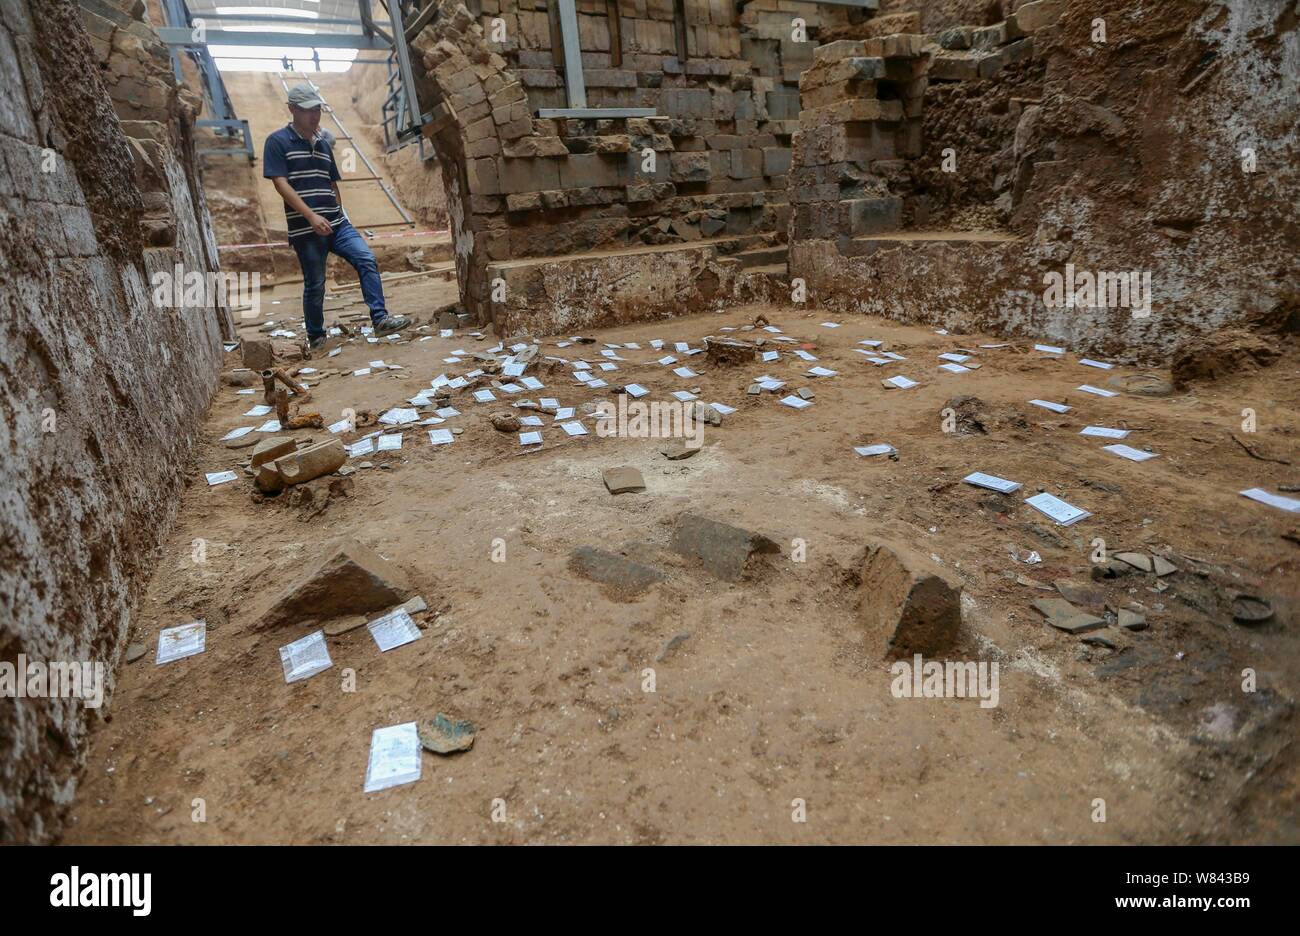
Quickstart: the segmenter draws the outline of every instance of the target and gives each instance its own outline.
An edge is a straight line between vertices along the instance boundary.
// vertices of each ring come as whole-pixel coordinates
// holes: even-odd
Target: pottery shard
[[[321,559],[289,586],[261,620],[262,627],[282,625],[310,617],[329,619],[386,609],[401,603],[409,587],[402,571],[368,547],[351,540],[337,539],[326,546]]]
[[[1122,552],[1114,554],[1114,558],[1144,572],[1151,572],[1153,569],[1153,564],[1151,558],[1144,554],[1133,552]]]
[[[780,553],[780,547],[770,538],[744,529],[691,514],[685,514],[679,520],[670,545],[673,551],[688,558],[698,559],[711,574],[723,580],[738,581],[744,575],[750,557],[756,554]]]
[[[248,368],[238,368],[222,374],[221,379],[222,383],[229,386],[244,387],[254,386],[260,379],[260,374]]]
[[[604,470],[602,478],[610,494],[632,493],[643,492],[645,488],[644,478],[638,470],[629,466],[623,466]]]
[[[432,721],[420,722],[417,727],[417,733],[424,749],[443,755],[468,750],[472,748],[476,733],[473,724],[467,720],[455,720],[439,712]]]
[[[296,450],[296,441],[293,437],[276,436],[262,439],[257,442],[251,457],[250,467],[256,469],[261,465],[279,458]]]
[[[580,546],[570,554],[570,565],[573,570],[587,578],[632,594],[640,593],[665,577],[659,569],[592,546]]]
[[[756,350],[754,344],[734,339],[706,337],[704,343],[707,359],[710,364],[725,366],[747,365],[754,360]]]
[[[1033,607],[1045,616],[1048,624],[1057,629],[1073,634],[1080,634],[1106,627],[1106,621],[1080,609],[1063,599],[1043,598],[1033,601]]]
[[[342,466],[348,457],[341,440],[330,439],[289,453],[262,464],[256,469],[255,481],[259,489],[264,492],[278,491],[288,486],[304,483],[333,472]]]
[[[961,583],[955,576],[926,556],[900,544],[888,542],[877,542],[869,545],[862,575],[860,613],[870,640],[882,645],[887,656],[932,655],[946,650],[957,638],[961,622]]]

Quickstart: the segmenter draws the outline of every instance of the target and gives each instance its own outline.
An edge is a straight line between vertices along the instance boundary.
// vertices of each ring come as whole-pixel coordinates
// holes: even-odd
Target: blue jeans
[[[374,256],[364,239],[345,217],[330,236],[321,236],[313,232],[291,240],[299,259],[304,281],[303,310],[308,337],[312,339],[324,336],[323,302],[326,276],[326,261],[329,253],[333,252],[351,264],[359,276],[362,293],[370,312],[372,323],[378,323],[387,315],[381,280]]]

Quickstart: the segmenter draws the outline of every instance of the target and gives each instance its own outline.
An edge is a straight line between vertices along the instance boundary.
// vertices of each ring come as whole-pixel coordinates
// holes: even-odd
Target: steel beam
[[[584,109],[587,105],[575,0],[557,0],[558,10],[562,36],[565,65],[565,77],[569,109]]]
[[[341,26],[364,27],[361,19],[296,17],[279,14],[245,14],[219,13],[215,11],[191,12],[192,17],[210,22],[216,20],[225,20],[245,22],[266,22],[284,25],[317,26]]]
[[[196,126],[239,130],[243,141],[242,148],[213,148],[198,150],[198,155],[237,155],[243,153],[252,163],[256,158],[253,150],[251,133],[248,121],[235,118],[229,119],[200,119],[195,121]]]
[[[371,0],[358,0],[359,14],[364,34],[369,37],[377,34],[391,46],[393,42],[392,36],[381,28],[372,17]],[[393,20],[386,24],[392,29]],[[401,23],[400,17],[395,21]]]
[[[401,82],[401,92],[402,103],[407,113],[407,119],[405,128],[399,126],[398,130],[399,136],[403,130],[419,126],[421,122],[419,108],[416,95],[414,77],[402,16],[400,0],[387,0],[390,19],[394,25],[392,40],[392,48],[396,56]]]
[[[390,47],[380,36],[368,37],[359,34],[323,33],[312,34],[270,31],[249,32],[236,30],[206,30],[204,42],[195,41],[192,28],[161,27],[157,31],[163,42],[170,47],[195,47],[205,45],[308,48],[329,48],[375,50],[386,50]]]

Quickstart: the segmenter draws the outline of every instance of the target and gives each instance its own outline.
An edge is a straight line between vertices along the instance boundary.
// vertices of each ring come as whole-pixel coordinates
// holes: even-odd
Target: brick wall
[[[1294,330],[1300,273],[1294,261],[1300,134],[1294,116],[1300,78],[1291,64],[1300,45],[1300,24],[1281,7],[1244,0],[1213,0],[1156,7],[1133,0],[1030,0],[1013,4],[1004,16],[960,26],[945,15],[937,33],[840,40],[819,47],[801,82],[803,105],[789,180],[793,206],[788,273],[805,284],[810,301],[830,309],[881,315],[964,333],[982,332],[1044,340],[1108,360],[1166,362],[1181,342],[1231,327]],[[1068,268],[1092,273],[1128,271],[1150,277],[1151,308],[1142,315],[1116,303],[1076,307],[1046,300],[1045,277]],[[907,67],[925,68],[925,94],[913,99]],[[919,19],[895,13],[890,22],[918,26]],[[862,36],[884,25],[882,16],[863,25]]]
[[[654,108],[654,118],[538,119],[538,109],[568,107],[558,23],[545,0],[481,0],[478,17],[456,0],[441,0],[441,12],[413,43],[419,61],[421,106],[435,115],[426,131],[438,148],[460,254],[465,305],[484,322],[492,317],[482,273],[490,262],[616,247],[686,243],[708,237],[785,236],[790,211],[785,197],[791,135],[797,126],[799,74],[810,64],[819,31],[828,23],[846,23],[846,9],[784,0],[753,0],[741,9],[723,0],[682,0],[679,18],[674,0],[578,0],[578,17],[589,108]]]
[[[137,2],[86,1],[82,10],[67,0],[0,0],[0,401],[0,665],[19,661],[103,662],[110,678],[128,631],[133,600],[151,570],[151,559],[173,516],[194,438],[215,386],[229,313],[217,307],[159,309],[151,301],[151,276],[159,271],[211,269],[215,248],[192,158],[186,150],[190,114],[177,94]],[[0,842],[41,842],[57,836],[62,809],[70,802],[95,711],[74,698],[0,699]]]

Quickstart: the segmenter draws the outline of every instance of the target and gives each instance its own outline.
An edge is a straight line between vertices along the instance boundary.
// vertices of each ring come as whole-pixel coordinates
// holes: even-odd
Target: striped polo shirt
[[[291,186],[309,208],[329,221],[336,231],[345,216],[330,184],[341,178],[332,155],[331,145],[318,132],[309,140],[305,139],[289,124],[269,135],[265,141],[263,155],[263,174],[265,178],[285,177]],[[285,204],[288,234],[290,240],[312,233],[312,229],[306,218]]]

